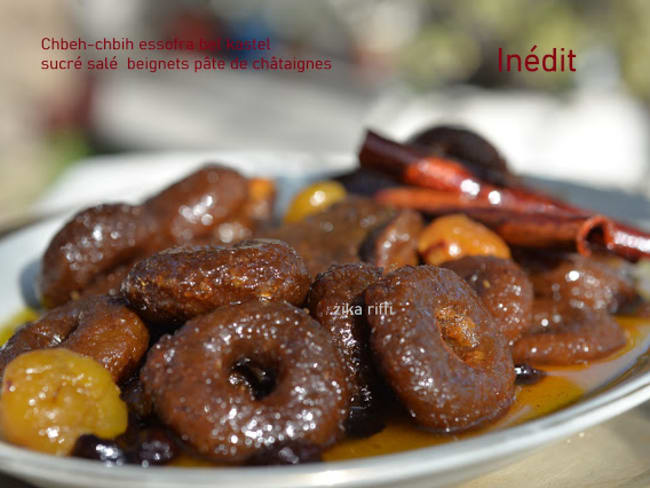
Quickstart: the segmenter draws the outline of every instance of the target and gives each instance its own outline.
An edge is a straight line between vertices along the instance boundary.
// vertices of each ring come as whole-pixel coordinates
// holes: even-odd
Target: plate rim
[[[389,482],[453,471],[468,465],[483,463],[563,438],[604,421],[650,399],[650,371],[637,377],[628,379],[606,391],[595,395],[584,402],[578,402],[547,415],[518,425],[488,432],[472,438],[390,454],[347,460],[291,466],[255,467],[186,467],[166,466],[145,468],[130,466],[109,467],[90,460],[54,456],[15,446],[0,440],[0,469],[14,475],[27,478],[50,475],[54,472],[62,476],[84,475],[90,480],[101,474],[105,481],[136,482],[154,482],[161,486],[171,486],[183,482],[191,482],[197,487],[207,486],[217,482],[247,482],[252,485],[263,481],[269,486],[273,486],[269,477],[273,475],[284,480],[281,486],[303,486],[306,479],[314,480],[326,473],[335,479],[324,484],[338,486],[351,483]],[[309,486],[321,486],[318,482]]]

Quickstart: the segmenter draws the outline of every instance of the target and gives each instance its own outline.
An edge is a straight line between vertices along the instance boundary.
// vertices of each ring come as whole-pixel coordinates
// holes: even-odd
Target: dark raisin
[[[249,457],[246,463],[248,465],[292,465],[322,461],[322,451],[320,447],[311,444],[300,442],[286,442],[279,443],[261,450]]]
[[[536,369],[528,364],[525,363],[521,364],[515,364],[515,373],[516,375],[515,384],[520,385],[531,385],[536,383],[542,380],[546,376],[546,372],[542,370]]]
[[[166,464],[175,458],[179,453],[179,449],[175,441],[169,433],[163,427],[148,427],[139,431],[134,444],[126,448],[128,461],[134,464],[139,464],[144,467]]]
[[[375,408],[351,406],[348,417],[345,422],[345,430],[347,435],[351,437],[360,438],[369,437],[383,430],[386,426],[383,418],[376,410]]]
[[[103,439],[92,434],[86,434],[79,437],[75,444],[72,452],[72,456],[89,459],[97,460],[108,465],[121,465],[126,464],[127,460],[124,452],[116,442],[112,440]]]
[[[138,420],[144,419],[151,415],[153,408],[150,398],[145,394],[142,383],[137,375],[134,375],[122,384],[121,387],[122,392],[121,397],[127,405],[130,414]]]

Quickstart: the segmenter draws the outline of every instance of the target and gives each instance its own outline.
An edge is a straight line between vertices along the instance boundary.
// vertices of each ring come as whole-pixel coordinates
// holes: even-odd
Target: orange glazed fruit
[[[32,351],[19,356],[9,363],[5,370],[0,401],[0,424],[4,438],[10,442],[39,451],[59,455],[68,455],[79,435],[91,433],[103,438],[112,438],[124,432],[127,426],[127,407],[120,397],[120,391],[105,368],[96,361],[66,349],[56,348]]]
[[[339,183],[335,181],[322,181],[313,184],[305,188],[296,195],[289,206],[285,218],[285,222],[294,222],[299,221],[310,215],[320,212],[337,202],[343,200],[347,194],[345,188]]]
[[[510,251],[506,243],[499,236],[483,225],[470,219],[462,214],[453,214],[440,217],[431,222],[420,235],[418,243],[418,250],[423,259],[427,264],[438,265],[446,261],[457,259],[469,255],[489,255],[504,258],[510,258]]]

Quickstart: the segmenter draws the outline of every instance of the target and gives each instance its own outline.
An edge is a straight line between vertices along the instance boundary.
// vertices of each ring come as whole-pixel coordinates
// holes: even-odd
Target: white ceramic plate
[[[0,442],[0,470],[39,486],[60,488],[87,487],[107,488],[128,487],[206,488],[289,487],[441,486],[471,478],[506,465],[536,448],[552,441],[566,437],[623,412],[650,398],[650,360],[646,353],[641,360],[629,365],[623,378],[597,389],[577,403],[547,416],[513,427],[491,432],[466,440],[395,454],[347,461],[287,467],[187,468],[166,467],[145,469],[137,467],[106,467],[96,462],[70,458],[58,458],[33,452]],[[280,201],[285,202],[298,187],[311,180],[352,168],[353,158],[293,154],[229,153],[205,154],[185,154],[105,158],[88,167],[83,179],[70,175],[63,180],[58,192],[50,195],[47,207],[54,206],[58,195],[75,191],[75,186],[92,174],[93,184],[111,188],[110,194],[135,201],[155,187],[190,171],[190,167],[207,160],[222,161],[249,174],[260,174],[281,176]],[[34,275],[34,265],[50,239],[68,215],[46,221],[14,234],[0,242],[0,309],[7,318],[24,306]],[[105,192],[87,192],[86,202],[107,197]],[[600,193],[587,191],[586,196],[597,197]],[[618,193],[618,202],[625,202],[626,196]]]

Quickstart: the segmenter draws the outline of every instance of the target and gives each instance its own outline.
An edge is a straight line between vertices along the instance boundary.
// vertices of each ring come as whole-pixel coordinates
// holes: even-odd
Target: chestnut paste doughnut
[[[531,318],[534,296],[533,287],[525,272],[512,260],[491,256],[467,256],[443,263],[442,267],[452,270],[469,284],[483,301],[485,306],[494,318],[497,325],[507,340],[512,343],[531,328]]]
[[[154,246],[159,249],[174,244],[184,244],[210,234],[216,227],[244,205],[248,195],[247,180],[236,171],[226,167],[211,164],[203,167],[148,199],[143,205],[147,214],[158,223],[159,231],[154,237],[154,241],[162,239],[161,244]]]
[[[612,316],[603,310],[597,310],[587,307],[578,308],[550,299],[538,298],[533,304],[533,318],[534,330],[517,341],[511,351],[516,362],[532,362],[538,364],[549,364],[562,365],[583,363],[607,356],[625,345],[627,339],[623,329]]]
[[[338,355],[325,330],[304,311],[286,303],[254,299],[242,303],[224,306],[208,314],[190,320],[172,336],[166,335],[151,349],[141,373],[141,379],[159,417],[202,455],[221,462],[242,462],[261,451],[286,443],[296,442],[325,447],[333,443],[341,433],[347,407],[347,395],[345,377]]]
[[[257,239],[242,242],[230,247],[214,245],[173,248],[154,255],[137,263],[131,270],[122,285],[122,292],[131,305],[146,320],[152,323],[168,326],[178,325],[193,317],[209,312],[220,306],[254,297],[259,297],[274,300],[284,300],[296,305],[302,304],[309,288],[309,277],[303,260],[292,248],[282,241],[266,239]]]
[[[42,259],[42,269],[39,286],[44,305],[50,309],[77,297],[87,288],[92,292],[108,293],[114,290],[113,272],[123,273],[123,267],[130,268],[134,261],[168,247],[204,239],[211,240],[217,239],[213,234],[240,209],[244,208],[248,194],[248,181],[232,169],[212,164],[207,165],[184,178],[149,199],[141,205],[130,205],[122,203],[100,205],[82,210],[63,226],[51,240]]]
[[[8,363],[20,354],[33,350],[61,346],[91,358],[102,364],[111,374],[114,380],[118,381],[125,378],[134,371],[146,352],[149,344],[149,332],[139,317],[118,299],[106,296],[90,296],[51,310],[36,321],[23,326],[14,334],[0,351],[0,378]]]
[[[42,270],[39,279],[39,287],[44,305],[49,308],[64,304],[92,282],[98,276],[109,272],[120,264],[131,261],[145,251],[149,236],[153,231],[155,223],[144,214],[142,207],[123,204],[105,204],[86,209],[78,213],[60,229],[51,241],[42,259]]]
[[[366,263],[333,265],[327,272],[320,274],[310,289],[308,303],[311,315],[330,333],[333,342],[341,355],[349,386],[351,417],[357,416],[362,412],[374,407],[378,380],[368,345],[368,328],[365,316],[362,312],[363,306],[363,293],[367,287],[381,278],[381,269]]]
[[[387,275],[366,290],[365,295],[368,319],[371,328],[370,343],[377,362],[385,377],[417,423],[434,431],[457,432],[478,426],[503,414],[513,401],[515,375],[513,361],[505,340],[490,314],[467,283],[450,270],[427,265],[415,267],[406,266]]]

